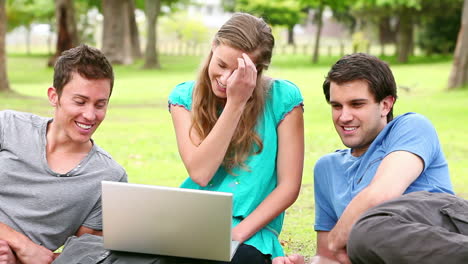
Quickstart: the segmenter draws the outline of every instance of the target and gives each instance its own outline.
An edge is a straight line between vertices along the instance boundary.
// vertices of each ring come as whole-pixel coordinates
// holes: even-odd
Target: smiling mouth
[[[356,127],[344,127],[342,128],[346,131],[353,131],[357,129]]]
[[[79,127],[83,129],[88,130],[94,126],[92,125],[88,125],[80,123],[75,121],[75,122],[77,125]]]
[[[219,80],[216,80],[218,85],[223,89],[226,89],[227,87],[227,85],[224,85],[219,82]]]

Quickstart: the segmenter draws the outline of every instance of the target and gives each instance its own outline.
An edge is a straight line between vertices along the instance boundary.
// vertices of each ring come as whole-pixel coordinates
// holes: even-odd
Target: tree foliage
[[[7,14],[8,24],[8,31],[11,31],[20,26],[29,27],[33,23],[41,22],[48,23],[53,19],[55,12],[55,8],[50,0],[8,0],[6,3]]]
[[[295,0],[228,0],[223,1],[223,6],[226,11],[235,12],[245,12],[264,18],[270,25],[275,26],[277,25],[291,27],[301,22],[304,16],[300,2]]]

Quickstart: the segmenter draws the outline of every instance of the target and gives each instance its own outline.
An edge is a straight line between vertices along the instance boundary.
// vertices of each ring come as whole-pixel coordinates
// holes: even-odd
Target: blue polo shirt
[[[441,192],[453,194],[453,190],[449,175],[448,166],[440,145],[436,131],[428,119],[417,113],[407,113],[397,117],[385,126],[364,154],[359,157],[351,156],[351,149],[340,150],[324,156],[317,161],[314,170],[315,208],[315,223],[314,227],[316,231],[330,231],[335,225],[350,201],[361,191],[370,184],[382,160],[390,153],[396,151],[408,151],[420,157],[424,162],[423,173],[406,189],[405,193],[418,191]],[[395,175],[395,181],[398,181],[399,175]]]

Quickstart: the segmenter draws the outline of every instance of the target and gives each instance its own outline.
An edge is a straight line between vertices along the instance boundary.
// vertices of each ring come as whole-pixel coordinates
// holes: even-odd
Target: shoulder
[[[303,105],[303,98],[299,89],[295,84],[291,82],[286,80],[274,79],[271,83],[268,93],[267,105],[271,107],[272,111],[274,114],[276,122],[281,122],[289,112],[291,112],[295,107]]]
[[[29,124],[34,126],[44,124],[42,123],[46,122],[52,118],[47,118],[43,117],[30,113],[22,112],[11,110],[2,110],[4,111],[0,111],[0,122],[6,124],[6,123],[13,124],[19,124],[17,125],[25,124]]]
[[[319,170],[323,169],[327,167],[335,167],[345,161],[345,160],[349,155],[349,149],[339,149],[341,150],[337,150],[334,152],[330,153],[323,156],[318,159],[315,165],[315,170]]]
[[[106,151],[100,147],[98,145],[94,144],[94,148],[96,152],[96,157],[97,161],[101,168],[104,168],[105,171],[108,178],[104,180],[119,181],[126,181],[127,177],[125,169]]]
[[[398,116],[387,125],[384,129],[383,137],[391,137],[396,136],[398,137],[406,135],[410,135],[414,137],[418,137],[422,135],[426,135],[431,134],[436,136],[436,132],[434,127],[428,118],[420,114],[411,112]]]
[[[189,82],[184,82],[179,84],[175,86],[171,93],[170,93],[168,101],[169,105],[178,105],[182,106],[188,110],[191,110],[192,98],[193,91],[195,83],[195,81],[187,81]]]
[[[277,98],[280,98],[285,99],[285,95],[287,99],[293,97],[300,97],[302,100],[302,96],[299,87],[290,81],[281,79],[273,79],[271,84],[270,93],[272,95]]]
[[[428,127],[433,127],[433,126],[429,119],[426,117],[420,114],[412,112],[409,112],[398,116],[388,124],[392,127],[403,127],[416,128],[420,126]]]

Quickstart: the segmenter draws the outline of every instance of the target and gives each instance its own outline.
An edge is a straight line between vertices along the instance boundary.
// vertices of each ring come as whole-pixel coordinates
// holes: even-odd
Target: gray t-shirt
[[[63,245],[67,238],[75,233],[81,225],[96,230],[102,230],[101,185],[102,180],[126,182],[127,178],[125,170],[107,153],[95,144],[85,158],[74,168],[66,174],[58,174],[49,168],[46,158],[46,138],[47,124],[53,119],[40,117],[32,114],[6,110],[8,111],[0,111],[0,221],[28,237],[34,242],[44,246],[50,250],[54,250]]]

